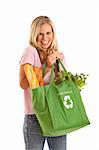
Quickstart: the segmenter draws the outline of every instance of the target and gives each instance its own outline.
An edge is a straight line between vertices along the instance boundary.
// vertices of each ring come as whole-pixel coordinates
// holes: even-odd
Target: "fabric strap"
[[[64,72],[68,72],[67,71],[65,67],[60,59],[56,60],[56,63],[57,71],[59,71],[59,64],[61,64],[62,68],[63,68]],[[53,81],[54,68],[54,63],[51,68],[50,83],[51,82]],[[45,62],[42,72],[43,74],[43,78],[45,73],[46,68],[46,64]]]
[[[58,59],[56,63],[57,63],[57,68],[58,66],[57,71],[59,70],[59,65],[60,63],[62,67],[64,71],[64,72],[68,72],[67,71],[65,67],[60,59]],[[50,82],[54,81],[53,80],[54,67],[54,64],[53,64],[51,69]]]

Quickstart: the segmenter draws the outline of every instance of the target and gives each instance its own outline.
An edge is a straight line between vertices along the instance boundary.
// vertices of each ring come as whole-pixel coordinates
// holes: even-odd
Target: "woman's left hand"
[[[47,57],[47,68],[50,68],[52,65],[53,64],[57,61],[56,60],[60,59],[62,61],[64,57],[63,53],[58,52],[60,51],[51,50]]]
[[[61,53],[58,51],[53,50],[49,53],[55,56],[57,61],[57,59],[60,59],[61,61],[65,58],[64,57],[63,53]]]
[[[63,53],[59,53],[57,57],[56,58],[56,59],[60,59],[61,61],[65,58],[64,57]]]

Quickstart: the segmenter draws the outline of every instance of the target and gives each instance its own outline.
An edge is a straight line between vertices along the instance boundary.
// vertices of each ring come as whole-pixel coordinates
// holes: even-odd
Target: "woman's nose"
[[[48,38],[46,34],[43,35],[43,40],[46,40]]]

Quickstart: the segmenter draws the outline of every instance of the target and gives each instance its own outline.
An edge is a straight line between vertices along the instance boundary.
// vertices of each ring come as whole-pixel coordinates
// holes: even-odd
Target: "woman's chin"
[[[46,50],[47,49],[49,48],[49,45],[45,46],[42,46],[42,48]]]

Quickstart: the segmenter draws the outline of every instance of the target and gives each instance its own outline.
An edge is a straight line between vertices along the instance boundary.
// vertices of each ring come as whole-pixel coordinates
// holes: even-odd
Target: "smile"
[[[50,42],[48,41],[44,42],[40,42],[44,45],[46,45]]]

